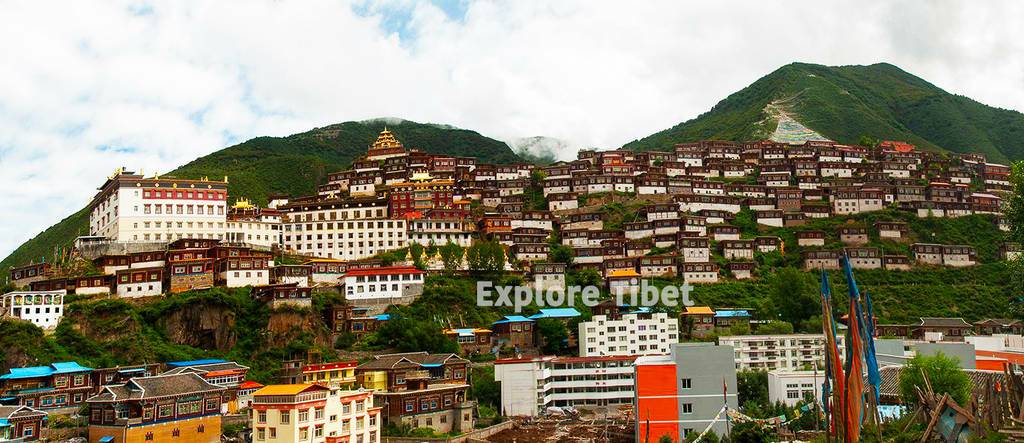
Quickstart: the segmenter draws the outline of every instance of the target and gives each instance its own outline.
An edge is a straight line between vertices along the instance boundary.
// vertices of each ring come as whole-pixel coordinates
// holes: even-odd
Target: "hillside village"
[[[394,307],[414,305],[435,279],[509,275],[536,289],[561,291],[580,274],[595,275],[604,292],[638,287],[642,279],[690,283],[702,288],[733,281],[762,279],[788,263],[812,273],[841,270],[844,256],[853,269],[907,272],[917,269],[964,268],[1019,259],[1021,245],[1003,240],[986,252],[971,244],[939,243],[913,228],[914,221],[982,217],[996,232],[1011,231],[1004,212],[1012,191],[1011,166],[988,162],[984,155],[938,153],[896,140],[861,146],[811,140],[798,143],[705,141],[668,146],[666,151],[580,150],[575,160],[548,165],[479,163],[475,158],[431,154],[403,145],[400,135],[385,129],[349,169],[330,173],[315,195],[272,195],[266,207],[254,204],[251,196],[228,194],[230,177],[149,176],[121,168],[107,178],[89,204],[89,233],[50,257],[8,269],[3,320],[27,322],[52,334],[74,302],[120,298],[137,304],[220,288],[247,288],[252,299],[275,311],[314,310],[322,293],[342,300],[319,313],[333,337],[364,338],[397,319]],[[774,321],[756,320],[755,307],[734,303],[669,310],[656,306],[623,306],[608,298],[585,315],[573,307],[549,307],[476,324],[446,322],[438,327],[458,352],[381,352],[330,362],[309,354],[284,361],[274,380],[251,380],[244,362],[217,359],[147,362],[95,369],[71,360],[8,368],[0,383],[0,440],[79,435],[91,442],[165,441],[219,441],[225,429],[241,430],[254,442],[378,442],[420,430],[421,437],[464,441],[522,435],[549,416],[569,417],[588,411],[631,441],[664,434],[676,441],[709,428],[719,436],[728,432],[721,410],[723,394],[730,409],[740,408],[738,378],[751,369],[767,371],[770,399],[807,412],[805,396],[821,396],[817,370],[823,367],[824,335],[778,330]],[[914,323],[879,323],[876,332],[886,371],[894,374],[914,354],[959,356],[961,368],[988,378],[1024,361],[1024,323],[1012,318],[921,317]],[[494,416],[484,417],[471,379],[480,365],[491,366],[499,394]],[[560,353],[547,353],[552,335],[540,331],[553,325],[565,331]],[[54,428],[56,416],[82,415],[78,432]],[[658,407],[657,395],[678,396],[679,408]],[[684,379],[676,388],[677,373],[715,375]],[[898,403],[899,390],[890,385],[883,394]]]

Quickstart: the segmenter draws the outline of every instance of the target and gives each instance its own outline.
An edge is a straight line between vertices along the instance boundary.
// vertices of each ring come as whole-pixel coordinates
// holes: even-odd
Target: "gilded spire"
[[[391,132],[385,127],[373,144],[371,149],[380,149],[403,148],[403,144],[397,140]]]

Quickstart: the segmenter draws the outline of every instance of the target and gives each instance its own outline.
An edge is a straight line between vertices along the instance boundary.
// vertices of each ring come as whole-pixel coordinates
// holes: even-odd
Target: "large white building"
[[[788,334],[786,335],[758,335],[724,336],[719,337],[719,345],[733,346],[735,355],[736,369],[749,369],[771,370],[782,369],[797,370],[812,367],[816,364],[818,368],[824,368],[824,336],[820,334]],[[845,341],[843,335],[837,336],[840,355],[844,355]]]
[[[636,312],[624,314],[619,318],[610,318],[605,315],[594,315],[590,321],[579,323],[579,352],[581,357],[642,355],[665,354],[669,353],[671,344],[678,342],[678,320],[665,313]]]
[[[809,370],[773,370],[768,372],[768,390],[770,403],[782,402],[788,406],[793,406],[806,397],[821,398],[821,391],[824,380],[824,373],[821,369],[817,371]]]
[[[226,227],[227,179],[216,181],[204,179],[190,180],[159,176],[147,178],[140,174],[117,170],[99,189],[89,206],[90,235],[103,237],[120,242],[167,242],[184,238],[223,239]]]
[[[422,291],[426,273],[412,266],[394,266],[392,267],[366,268],[350,269],[341,278],[343,294],[347,300],[354,300],[386,301],[418,296]]]
[[[268,249],[281,243],[281,213],[274,208],[260,208],[253,205],[247,200],[241,199],[230,208],[226,222],[225,241],[231,244],[242,244],[252,247]]]
[[[542,356],[533,358],[495,360],[495,380],[501,384],[501,414],[509,416],[538,416],[549,407],[618,407],[624,405],[632,405],[634,394],[634,376],[633,363],[636,357],[630,356],[606,357],[564,357]]]
[[[3,295],[3,313],[8,316],[28,321],[41,328],[48,329],[56,327],[65,312],[63,300],[67,290],[57,290],[55,291],[15,291]]]
[[[410,243],[417,243],[425,247],[433,245],[440,247],[452,243],[468,248],[471,244],[471,237],[473,230],[473,225],[471,220],[463,218],[454,218],[428,218],[412,219],[407,221],[408,229],[408,239]]]
[[[388,200],[384,198],[296,199],[279,208],[287,216],[283,223],[282,242],[285,249],[296,253],[318,257],[354,260],[371,257],[379,253],[402,248],[408,245],[406,219],[388,219]]]

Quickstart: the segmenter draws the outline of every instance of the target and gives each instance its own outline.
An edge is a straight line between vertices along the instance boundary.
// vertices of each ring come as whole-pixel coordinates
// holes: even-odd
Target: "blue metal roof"
[[[740,317],[750,317],[749,311],[745,310],[720,310],[715,312],[715,318]]]
[[[6,427],[10,426],[10,424],[7,419],[3,418],[0,418],[0,427]]]
[[[226,360],[218,359],[201,359],[199,360],[184,361],[170,362],[166,363],[167,366],[172,368],[179,367],[195,366],[213,364],[224,363],[228,362]]]
[[[633,311],[627,312],[627,314],[644,314],[651,313],[652,311],[650,307],[639,307],[639,308]]]
[[[110,436],[105,436],[101,438],[100,437],[99,442],[102,443],[109,443],[114,441],[114,437]]]
[[[475,329],[471,328],[462,328],[458,329],[453,329],[452,331],[456,333],[457,335],[462,336],[474,336],[474,333]]]
[[[517,315],[513,315],[511,316],[505,316],[503,320],[496,321],[492,324],[502,324],[514,322],[533,322],[532,318],[529,318]]]
[[[375,316],[376,320],[381,321],[386,321],[390,320],[390,314],[380,314]]]
[[[556,318],[568,318],[577,317],[581,315],[575,308],[552,308],[550,309],[541,309],[539,313],[530,316],[531,319]]]
[[[42,366],[15,368],[10,368],[10,373],[0,376],[0,378],[5,380],[44,377],[59,374],[82,372],[87,372],[92,371],[92,368],[85,367],[80,365],[76,362],[58,362],[47,366]]]

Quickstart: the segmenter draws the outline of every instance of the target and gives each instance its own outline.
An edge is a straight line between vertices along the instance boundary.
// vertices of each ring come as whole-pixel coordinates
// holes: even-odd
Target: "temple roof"
[[[385,127],[371,147],[371,150],[400,148],[404,148],[404,145],[396,139],[392,133]]]

